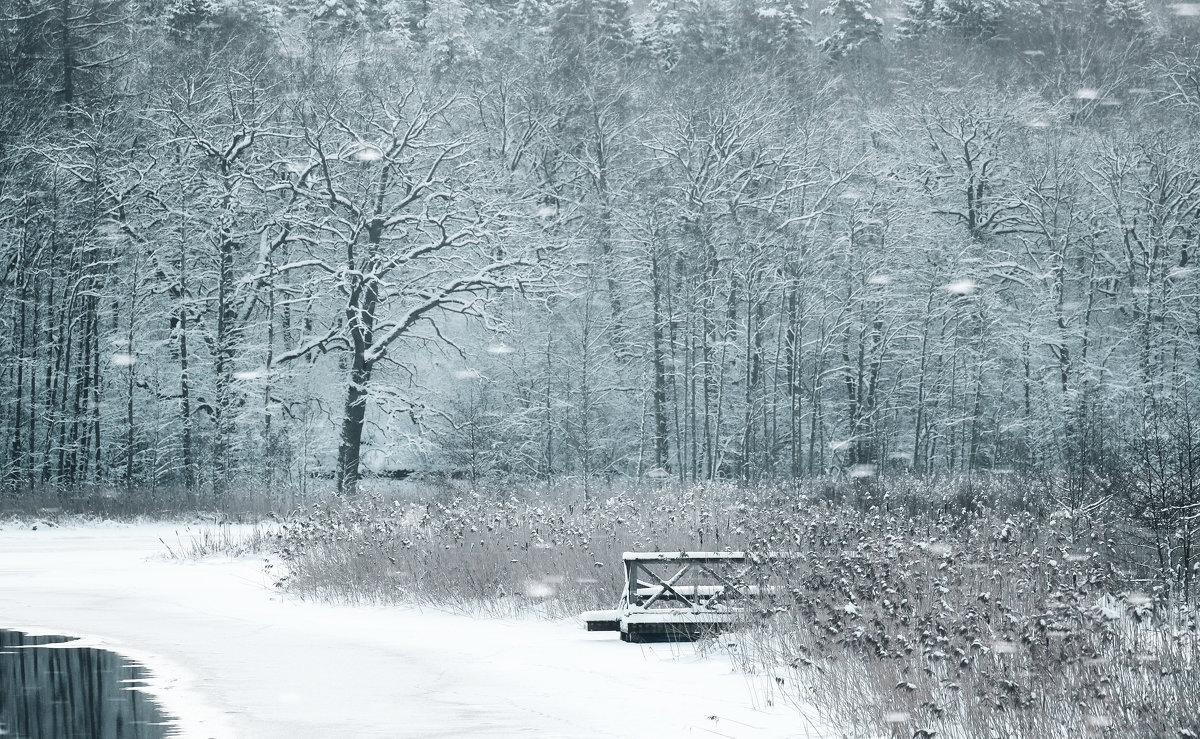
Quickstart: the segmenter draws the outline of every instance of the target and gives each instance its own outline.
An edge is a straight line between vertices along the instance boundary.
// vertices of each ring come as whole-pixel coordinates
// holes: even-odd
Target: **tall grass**
[[[803,558],[771,565],[794,588],[783,609],[742,637],[744,660],[749,665],[772,666],[780,679],[795,686],[792,695],[821,706],[838,725],[864,727],[885,735],[960,737],[1186,736],[1200,729],[1200,685],[1195,606],[1171,599],[1162,584],[1146,589],[1119,560],[1120,549],[1102,524],[1061,516],[979,514],[966,519],[914,520],[908,516],[877,512],[863,516],[827,509],[771,535],[794,541]]]
[[[268,486],[258,480],[245,478],[231,482],[228,493],[216,497],[210,490],[187,490],[182,487],[127,488],[105,485],[94,485],[63,489],[48,485],[38,485],[17,495],[0,495],[0,518],[23,519],[40,518],[52,522],[86,519],[109,520],[215,518],[226,520],[253,522],[272,515],[281,515],[328,496],[333,485],[300,494],[295,486],[283,485]]]
[[[371,496],[316,505],[283,524],[278,545],[288,572],[281,584],[300,595],[339,600],[428,603],[486,613],[528,612],[556,616],[615,605],[623,579],[620,555],[625,550],[700,550],[795,551],[800,556],[764,562],[759,576],[785,586],[751,609],[749,628],[721,640],[748,670],[770,673],[786,698],[816,706],[853,735],[915,737],[1200,736],[1200,683],[1195,606],[1155,572],[1153,558],[1137,545],[1140,534],[1110,505],[1065,509],[1054,503],[1053,481],[1001,479],[931,483],[911,479],[744,489],[728,486],[633,491],[599,500],[564,500],[552,490],[500,495],[486,491],[433,502],[397,501]]]
[[[167,551],[167,558],[181,560],[194,560],[217,555],[235,557],[265,554],[274,550],[278,534],[278,526],[271,521],[245,524],[220,521],[222,522],[190,524],[176,530],[173,540],[165,538],[160,539]]]
[[[686,490],[654,496],[620,495],[601,500],[559,503],[550,498],[492,497],[477,493],[438,502],[397,501],[371,496],[317,505],[283,524],[279,550],[289,570],[284,582],[292,591],[324,598],[379,602],[422,602],[465,609],[512,613],[528,609],[559,616],[590,608],[613,607],[623,579],[620,554],[627,549],[730,548],[746,542],[743,514],[725,493],[702,494],[701,490]]]

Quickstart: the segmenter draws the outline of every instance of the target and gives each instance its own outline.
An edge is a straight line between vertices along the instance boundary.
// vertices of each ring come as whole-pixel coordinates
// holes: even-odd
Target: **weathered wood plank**
[[[580,616],[585,622],[588,631],[619,631],[620,627],[621,611],[615,610],[598,610],[585,612]]]
[[[731,591],[726,585],[716,584],[714,585],[675,585],[672,590],[689,597],[689,601],[692,597],[710,597],[716,595],[723,595]],[[771,585],[761,587],[757,585],[747,585],[736,588],[736,594],[744,596],[757,596],[763,594],[773,594],[785,590],[781,586]],[[647,599],[654,595],[663,592],[661,587],[643,584],[636,590],[638,600]],[[671,593],[665,593],[659,596],[659,600],[670,600],[674,598]]]
[[[655,562],[666,561],[723,562],[745,560],[746,552],[694,552],[678,551],[676,552],[623,552],[623,561]]]
[[[711,562],[715,563],[746,560],[753,561],[803,558],[804,554],[797,552],[774,551],[760,552],[732,551],[728,552],[679,551],[670,552],[624,552],[622,556],[624,561],[629,561],[633,560],[646,562],[665,561],[676,561]]]

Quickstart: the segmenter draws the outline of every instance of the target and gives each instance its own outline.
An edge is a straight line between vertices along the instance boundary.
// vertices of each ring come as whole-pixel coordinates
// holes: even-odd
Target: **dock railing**
[[[594,611],[583,615],[589,630],[620,630],[622,640],[633,641],[694,639],[705,633],[729,628],[744,618],[747,608],[753,602],[772,595],[780,586],[768,582],[768,571],[760,565],[772,559],[796,557],[794,553],[772,553],[753,555],[743,552],[714,552],[674,551],[670,552],[625,552],[622,557],[625,570],[625,584],[617,609],[612,611]]]

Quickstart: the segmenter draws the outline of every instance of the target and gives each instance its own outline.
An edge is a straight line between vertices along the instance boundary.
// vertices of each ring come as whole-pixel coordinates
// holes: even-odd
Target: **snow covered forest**
[[[193,665],[242,736],[301,736],[297,726],[343,727],[343,705],[365,707],[354,721],[407,735],[592,736],[659,724],[658,684],[697,699],[674,710],[671,726],[776,736],[934,737],[1200,737],[1200,204],[1200,3],[1162,0],[617,0],[0,0],[0,589],[9,594],[0,622],[110,637]],[[734,632],[700,640],[686,660],[607,648],[573,620],[584,609],[639,608],[637,570],[624,570],[624,552],[737,552],[758,579]],[[272,523],[179,533],[213,514]],[[201,569],[146,558],[161,546],[179,560],[235,554]],[[340,623],[354,639],[311,639],[316,624]],[[113,524],[96,518],[148,514],[172,523]]]
[[[1200,303],[1200,5],[1123,0],[842,0],[811,6],[792,0],[6,0],[0,13],[0,479],[5,499],[136,495],[214,501],[240,490],[322,485],[351,493],[364,476],[436,475],[470,480],[572,480],[585,487],[627,480],[748,481],[900,474],[1053,476],[1058,496],[1126,498],[1166,533],[1195,528],[1200,489]]]

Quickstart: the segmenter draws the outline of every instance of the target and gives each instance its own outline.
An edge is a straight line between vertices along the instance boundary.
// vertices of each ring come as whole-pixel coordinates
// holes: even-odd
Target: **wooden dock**
[[[627,552],[623,554],[626,580],[617,609],[587,612],[581,615],[589,631],[617,631],[627,642],[670,641],[688,641],[734,627],[746,618],[748,601],[768,594],[775,588],[764,583],[756,565],[764,558],[752,558],[744,552]],[[770,554],[767,558],[793,555]]]

